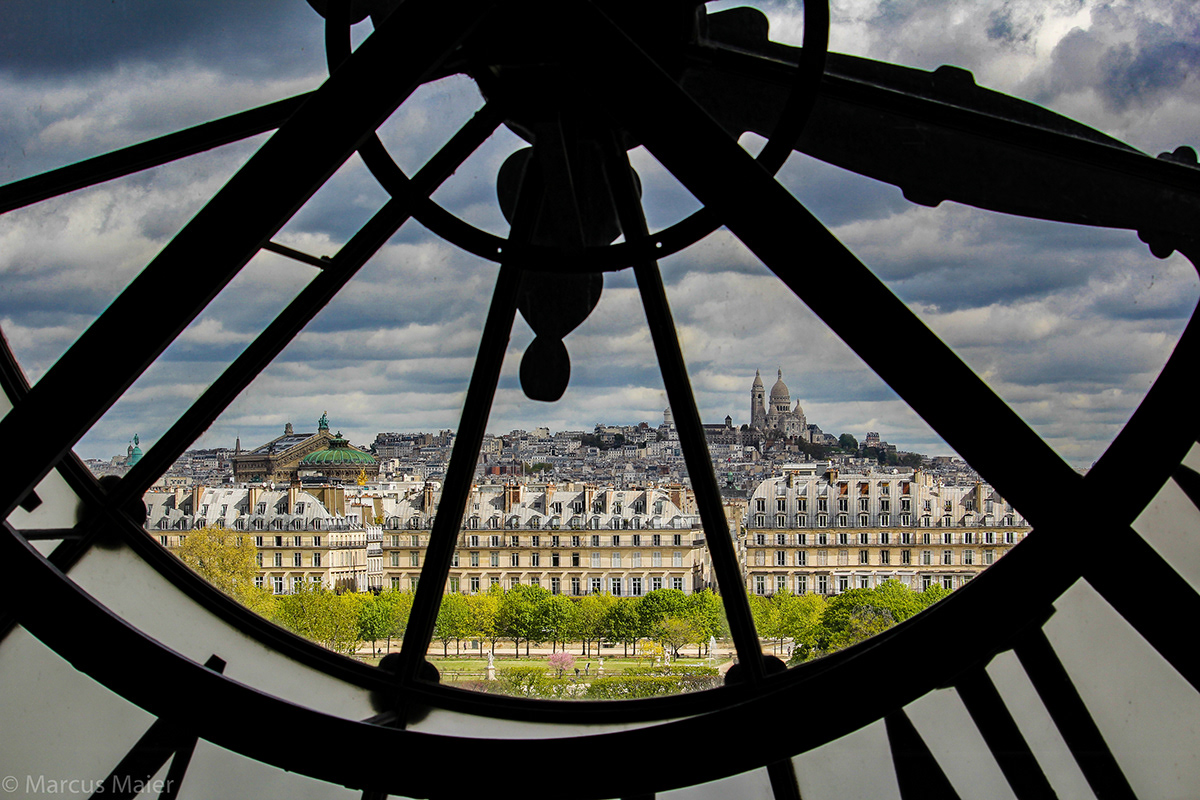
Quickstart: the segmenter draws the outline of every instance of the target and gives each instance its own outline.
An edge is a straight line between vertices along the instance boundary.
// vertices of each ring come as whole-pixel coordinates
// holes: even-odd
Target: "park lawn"
[[[468,680],[481,678],[486,670],[486,659],[474,658],[445,658],[430,656],[429,660],[442,674],[444,682],[453,682],[459,674]],[[604,675],[610,677],[623,674],[628,668],[652,666],[652,662],[645,659],[605,657],[604,662]],[[551,673],[546,657],[541,658],[497,658],[494,663],[497,671],[514,667],[541,667]],[[589,676],[596,677],[600,659],[590,659],[577,657],[575,665],[583,675],[586,666],[590,663]],[[679,659],[671,663],[681,666],[708,666],[714,663],[706,659]],[[568,672],[573,677],[573,669]]]

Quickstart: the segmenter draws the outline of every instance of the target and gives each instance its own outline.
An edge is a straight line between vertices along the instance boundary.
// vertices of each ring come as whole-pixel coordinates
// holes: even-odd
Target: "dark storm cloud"
[[[226,71],[243,74],[283,75],[306,73],[323,65],[322,19],[302,0],[283,2],[239,2],[235,0],[119,0],[115,2],[79,2],[71,0],[10,0],[4,4],[4,24],[0,28],[0,69],[25,77],[65,75],[109,69],[123,62],[184,60],[220,64]]]

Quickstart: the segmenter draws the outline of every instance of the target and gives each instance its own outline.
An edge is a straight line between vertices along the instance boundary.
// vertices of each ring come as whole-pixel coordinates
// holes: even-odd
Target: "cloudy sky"
[[[1011,218],[949,203],[933,208],[911,205],[894,189],[794,154],[780,179],[1073,465],[1086,466],[1101,453],[1151,385],[1197,302],[1196,272],[1181,257],[1155,260],[1133,234]],[[0,35],[0,180],[7,182],[319,86],[325,75],[321,20],[303,0],[264,3],[122,0],[109,4],[11,0]],[[1200,140],[1200,9],[1176,0],[833,0],[831,50],[927,69],[950,63],[971,70],[979,84],[1047,106],[1153,154]],[[379,432],[455,428],[496,269],[408,223],[196,444],[202,446],[255,445],[281,432],[286,421],[309,431],[322,411],[357,444]],[[721,230],[699,245],[666,260],[662,267],[704,419],[748,422],[748,388],[757,367],[769,388],[778,367],[811,421],[830,433],[876,431],[903,449],[947,454],[948,446],[732,237]],[[266,139],[259,137],[24,209],[0,217],[0,327],[31,380],[36,381],[134,276]],[[571,386],[558,404],[525,400],[516,382],[517,364],[533,334],[518,318],[490,428],[586,428],[598,423],[659,422],[666,401],[632,280],[628,273],[606,274],[604,295],[589,319],[566,340],[574,362]],[[264,252],[249,266],[78,445],[81,456],[105,458],[120,452],[136,431],[146,448],[315,273],[312,268]],[[316,255],[333,254],[387,198],[356,156],[288,224],[275,239]],[[458,76],[421,88],[380,131],[399,165],[413,171],[482,103],[472,81]],[[496,170],[521,141],[502,129],[435,195],[446,207],[488,231],[507,231],[492,188]],[[696,206],[645,151],[634,152],[651,226],[664,227]],[[799,43],[802,11],[794,4],[766,4],[773,40]],[[141,311],[145,316],[172,313],[174,298],[165,295]],[[847,285],[845,303],[856,304],[856,287]],[[906,355],[903,341],[884,344]]]

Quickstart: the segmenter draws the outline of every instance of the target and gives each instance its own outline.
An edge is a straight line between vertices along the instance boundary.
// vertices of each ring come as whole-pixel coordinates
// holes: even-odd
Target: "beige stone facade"
[[[1030,529],[1023,518],[987,484],[978,483],[971,486],[943,486],[923,472],[904,473],[884,472],[841,473],[811,465],[796,465],[786,470],[784,476],[763,481],[750,498],[739,548],[748,593],[771,594],[779,592],[834,594],[854,588],[872,588],[892,578],[920,591],[934,584],[956,590],[1026,537]]]

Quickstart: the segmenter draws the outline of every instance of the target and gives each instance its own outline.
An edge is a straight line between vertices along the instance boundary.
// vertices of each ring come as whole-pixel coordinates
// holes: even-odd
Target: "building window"
[[[490,577],[489,582],[490,586],[498,586],[500,583],[500,579],[497,575],[497,577]]]
[[[641,546],[641,534],[636,534],[632,536],[632,546],[637,547]]]
[[[600,594],[602,591],[602,579],[598,577],[590,578],[590,592],[593,594]]]
[[[781,593],[786,592],[787,588],[787,575],[780,574],[776,575],[775,586],[775,593]]]
[[[618,577],[612,577],[610,580],[610,591],[613,596],[622,596],[622,578]]]
[[[786,541],[787,537],[786,534],[780,533],[776,535],[776,546],[782,546],[786,545]]]
[[[662,555],[660,551],[652,551],[651,565],[654,567],[658,567],[662,566]]]
[[[591,547],[600,547],[600,537],[597,535],[591,535]]]
[[[392,552],[390,555],[390,565],[393,567],[399,567],[400,563],[400,556],[399,552]]]
[[[540,566],[540,553],[534,552],[529,555],[530,566]]]
[[[828,590],[828,576],[824,575],[819,575],[817,578],[817,593],[824,595],[829,593]]]
[[[263,565],[263,556],[261,552],[256,553],[256,562],[258,567],[261,568]]]
[[[843,549],[838,551],[837,557],[839,566],[848,566],[849,562],[848,557],[848,550]]]
[[[591,556],[591,566],[594,568],[602,568],[601,553],[592,551]]]
[[[865,545],[870,543],[870,534],[867,532],[863,532],[859,534],[859,544]]]
[[[807,563],[807,552],[802,550],[796,552],[796,566],[805,566]]]
[[[765,566],[766,562],[765,551],[761,550],[754,550],[754,566]]]
[[[796,594],[805,594],[808,590],[808,585],[807,576],[803,575],[796,576]]]
[[[630,594],[634,596],[641,596],[643,593],[643,579],[640,577],[630,578]]]
[[[515,567],[519,566],[519,552],[512,552],[510,555],[510,566]]]
[[[880,550],[880,559],[879,564],[890,564],[890,550]]]
[[[683,554],[678,551],[675,552],[673,552],[672,560],[673,566],[678,567],[683,567]]]
[[[454,594],[460,593],[460,579],[457,577],[450,577],[448,581],[448,592]]]
[[[480,578],[477,576],[471,576],[469,579],[470,594],[477,594],[480,589]]]
[[[642,554],[640,551],[636,551],[631,554],[631,568],[640,568],[642,565]]]
[[[942,554],[942,559],[941,563],[944,565],[951,565],[953,562],[952,558],[953,556],[953,550],[944,550]]]
[[[858,563],[861,565],[869,564],[869,551],[865,549],[859,551],[859,558]]]
[[[994,563],[995,555],[995,551],[988,549],[983,551],[983,565],[990,565]]]
[[[947,590],[953,590],[953,576],[947,575],[942,577],[943,588]]]
[[[460,566],[460,554],[457,550],[452,555],[452,567],[456,567],[456,568]]]
[[[911,563],[911,551],[906,549],[901,550],[901,564],[907,565]]]
[[[849,534],[845,533],[839,533],[837,536],[837,543],[840,545],[849,545]]]
[[[302,553],[296,551],[293,555],[293,567],[302,567]]]
[[[845,592],[849,590],[849,576],[838,576],[838,592],[841,593]]]
[[[787,552],[783,550],[776,551],[775,564],[778,566],[787,566]]]
[[[409,565],[412,567],[418,567],[420,564],[420,555],[419,551],[410,551],[409,556]]]
[[[264,580],[263,576],[259,575],[254,577],[254,581],[255,587],[261,589],[264,585]]]
[[[550,590],[553,595],[557,595],[561,593],[561,579],[557,577],[551,577],[550,582]]]
[[[766,576],[762,575],[756,575],[754,578],[754,590],[757,595],[766,595]]]
[[[881,531],[879,534],[879,544],[884,545],[890,544],[890,533],[886,531]]]
[[[672,534],[672,542],[673,546],[682,546],[682,534]]]
[[[672,588],[678,591],[684,591],[684,579],[680,577],[672,578]]]
[[[964,531],[962,536],[962,540],[964,544],[974,544],[974,536],[973,532],[969,531]]]
[[[274,555],[274,563],[273,561],[275,567],[282,567],[282,554],[277,551]]]
[[[866,589],[870,588],[870,575],[862,575],[859,579],[859,588]]]
[[[653,534],[651,538],[651,543],[653,547],[661,547],[661,535],[657,534]]]
[[[1012,531],[1007,531],[1004,535],[1004,540],[1006,544],[1014,544],[1016,539],[1016,533]]]
[[[953,533],[948,531],[942,533],[942,544],[953,544]]]
[[[652,577],[650,580],[650,585],[651,591],[656,591],[662,589],[662,577]]]
[[[572,577],[570,580],[571,586],[571,593],[573,596],[577,596],[581,595],[581,582],[580,578],[576,577]]]
[[[965,549],[962,554],[962,563],[965,565],[974,565],[974,551],[970,549]]]
[[[493,567],[499,567],[499,553],[494,551],[490,553],[490,565]]]
[[[611,567],[616,568],[621,568],[621,552],[613,552],[611,555]]]
[[[928,550],[921,550],[921,565],[932,565],[932,551]]]
[[[272,582],[273,592],[276,594],[283,594],[283,576],[276,576],[272,578]]]
[[[471,551],[469,555],[469,562],[470,566],[475,567],[480,566],[480,555],[478,551]]]

